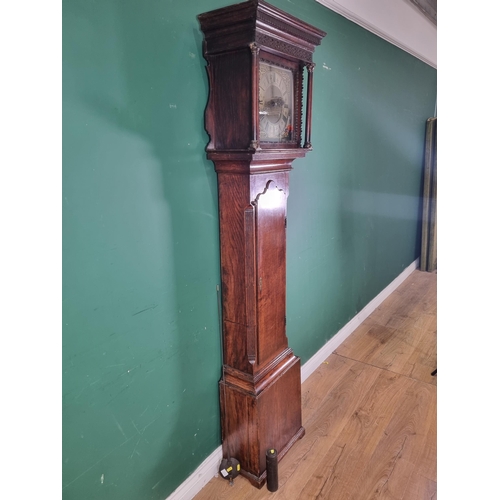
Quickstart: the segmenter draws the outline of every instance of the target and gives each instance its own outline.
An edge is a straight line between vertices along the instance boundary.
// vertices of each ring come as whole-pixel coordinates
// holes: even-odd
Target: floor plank
[[[342,345],[337,348],[336,353],[345,357],[383,368],[431,384],[436,385],[436,377],[432,377],[431,373],[437,367],[436,350],[436,333],[437,323],[436,304],[437,274],[415,271],[382,305],[368,317],[365,321]]]
[[[413,380],[412,383],[398,401],[398,407],[381,437],[373,454],[367,462],[361,476],[364,480],[358,483],[357,488],[350,490],[351,495],[356,498],[402,498],[412,471],[419,459],[425,446],[428,429],[431,423],[428,416],[433,414],[431,408],[434,402],[435,388]]]
[[[360,406],[356,409],[336,443],[340,447],[344,447],[344,453],[335,469],[335,480],[329,488],[323,490],[320,498],[326,498],[345,499],[358,498],[352,495],[363,486],[365,482],[364,472],[384,434],[384,431],[398,407],[402,396],[412,383],[409,379],[387,371],[381,371],[380,376]]]
[[[437,500],[437,484],[433,481],[415,472],[414,472],[409,482],[409,484],[405,493],[402,500]]]

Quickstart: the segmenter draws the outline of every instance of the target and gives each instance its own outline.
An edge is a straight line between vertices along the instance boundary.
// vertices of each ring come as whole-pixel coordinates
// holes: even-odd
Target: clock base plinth
[[[247,376],[243,376],[240,381],[233,371],[220,382],[221,413],[223,438],[223,453],[225,457],[230,456],[236,458],[241,464],[241,472],[256,488],[261,488],[266,482],[266,450],[272,448],[278,450],[278,460],[282,459],[295,442],[305,434],[301,419],[300,359],[293,355],[290,349],[289,354],[277,365],[270,370],[259,380],[257,375],[250,384]]]

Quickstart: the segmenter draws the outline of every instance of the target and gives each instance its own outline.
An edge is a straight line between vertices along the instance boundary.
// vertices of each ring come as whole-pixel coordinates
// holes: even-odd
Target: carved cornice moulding
[[[437,69],[437,30],[435,25],[428,19],[414,6],[408,2],[401,0],[379,0],[375,2],[371,0],[315,0],[319,3],[357,24],[433,67]]]

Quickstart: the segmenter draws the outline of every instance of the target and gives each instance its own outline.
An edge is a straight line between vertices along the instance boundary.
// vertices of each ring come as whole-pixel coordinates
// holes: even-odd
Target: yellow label
[[[232,470],[232,466],[231,466],[226,469],[228,473],[229,472]]]
[[[237,471],[240,471],[240,464],[237,464]]]

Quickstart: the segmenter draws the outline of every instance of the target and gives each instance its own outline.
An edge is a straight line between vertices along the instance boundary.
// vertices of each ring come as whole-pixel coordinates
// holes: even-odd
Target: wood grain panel
[[[286,299],[286,239],[285,228],[286,206],[286,192],[277,185],[273,180],[269,180],[263,192],[258,195],[256,199],[257,236],[256,240],[257,252],[257,279],[258,325],[259,337],[258,356],[259,364],[264,364],[288,346],[285,331]]]
[[[249,196],[250,182],[248,178],[242,175],[234,174],[218,174],[219,207],[221,259],[223,314],[224,320],[242,324],[246,324],[245,297],[245,254],[243,250],[245,245],[244,230],[244,213],[250,201]]]
[[[437,500],[437,486],[436,482],[429,479],[421,475],[414,471],[411,477],[407,488],[401,500]]]

